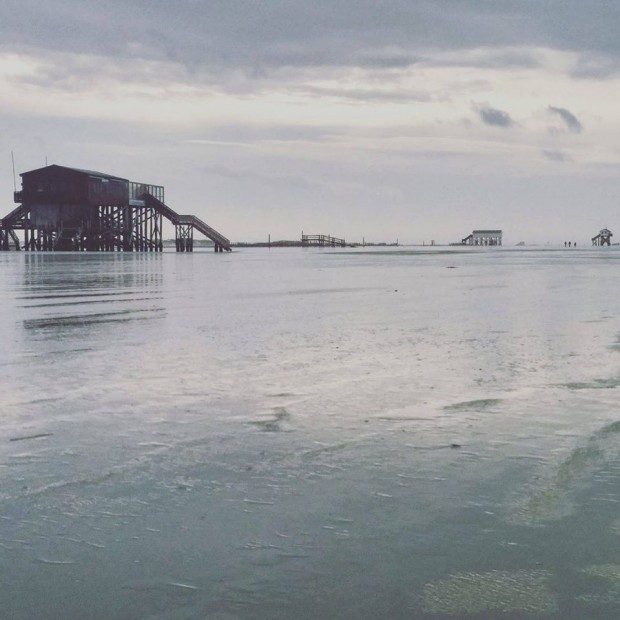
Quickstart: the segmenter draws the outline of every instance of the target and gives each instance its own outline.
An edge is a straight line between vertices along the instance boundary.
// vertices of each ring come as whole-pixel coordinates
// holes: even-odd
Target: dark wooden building
[[[122,178],[93,171],[70,168],[56,165],[52,165],[21,174],[22,184],[22,191],[15,194],[15,201],[35,205],[55,205],[96,206],[103,204],[114,206],[124,206],[128,204],[129,196],[129,180]]]
[[[54,251],[163,251],[162,223],[164,217],[175,226],[177,251],[192,251],[194,229],[212,240],[216,251],[230,250],[230,241],[195,216],[179,214],[165,204],[164,188],[160,186],[133,182],[125,178],[88,170],[52,165],[21,174],[22,189],[14,194],[14,201],[20,205],[0,220],[0,250],[16,249]],[[16,230],[24,230],[24,242],[21,246]]]

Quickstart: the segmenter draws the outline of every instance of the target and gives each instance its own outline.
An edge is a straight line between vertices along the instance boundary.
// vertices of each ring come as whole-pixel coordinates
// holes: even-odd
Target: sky
[[[586,242],[604,226],[620,232],[620,36],[620,3],[616,0],[106,0],[3,0],[0,4],[0,188],[2,216],[12,208],[11,149],[18,173],[51,163],[93,169],[166,187],[166,202],[179,212],[197,214],[232,240],[296,239],[303,232],[331,234],[351,240],[451,243],[477,228],[503,228],[506,243]]]

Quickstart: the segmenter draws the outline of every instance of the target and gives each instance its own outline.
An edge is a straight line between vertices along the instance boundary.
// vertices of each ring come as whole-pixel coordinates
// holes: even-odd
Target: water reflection
[[[83,328],[94,325],[161,318],[165,315],[165,307],[148,302],[162,300],[161,290],[163,277],[162,268],[162,256],[158,254],[142,254],[128,255],[120,253],[101,254],[47,253],[26,253],[23,257],[23,282],[16,300],[29,302],[16,305],[25,310],[26,316],[37,313],[35,318],[24,318],[21,323],[26,331],[72,327]],[[96,311],[105,305],[110,310]]]

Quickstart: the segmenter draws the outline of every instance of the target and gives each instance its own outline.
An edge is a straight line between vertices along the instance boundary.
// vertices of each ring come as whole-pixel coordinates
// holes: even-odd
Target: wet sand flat
[[[617,567],[620,454],[618,399],[620,392],[620,251],[616,248],[450,250],[446,249],[312,250],[292,249],[244,249],[225,256],[207,252],[175,255],[0,253],[0,471],[0,601],[10,618],[418,618],[475,617],[611,618],[620,614]]]

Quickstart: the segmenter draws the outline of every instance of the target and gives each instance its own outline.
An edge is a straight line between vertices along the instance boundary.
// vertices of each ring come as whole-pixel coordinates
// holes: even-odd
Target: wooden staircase
[[[145,206],[155,209],[176,226],[190,226],[208,238],[216,245],[229,252],[232,251],[230,240],[208,225],[198,217],[191,215],[183,215],[179,214],[168,206],[150,194],[146,193],[139,196],[138,199],[144,201]]]

